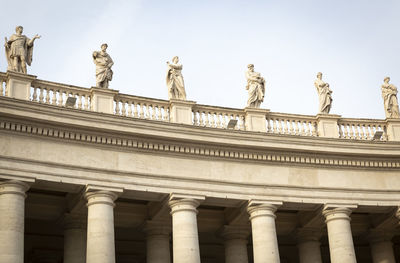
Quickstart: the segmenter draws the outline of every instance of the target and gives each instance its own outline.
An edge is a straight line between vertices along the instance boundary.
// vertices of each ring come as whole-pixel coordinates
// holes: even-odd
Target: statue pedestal
[[[267,109],[263,109],[246,107],[244,110],[245,112],[245,127],[247,131],[263,132],[267,132],[266,121],[266,115],[271,111]]]
[[[317,117],[317,133],[319,137],[338,138],[339,138],[338,121],[341,117],[340,115],[328,114],[323,114],[319,113],[321,114],[317,114],[316,119]]]
[[[397,119],[392,118],[390,119],[386,119],[387,123],[387,132],[388,140],[391,141],[400,141],[400,118],[395,118]]]
[[[16,98],[17,99],[30,100],[30,91],[32,83],[37,77],[38,76],[29,75],[21,73],[11,71],[7,71],[7,78],[6,93],[8,97]]]
[[[114,114],[114,99],[115,95],[117,95],[119,91],[115,90],[107,89],[103,89],[95,87],[90,88],[91,98],[91,110],[93,111],[111,114]]]
[[[197,103],[193,101],[189,101],[172,99],[170,101],[170,122],[176,123],[187,124],[191,125],[193,123],[192,118],[192,107]]]

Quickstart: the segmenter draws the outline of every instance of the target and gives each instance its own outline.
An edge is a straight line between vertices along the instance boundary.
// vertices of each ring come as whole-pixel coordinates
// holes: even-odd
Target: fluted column
[[[192,198],[189,196],[185,196],[171,195],[169,203],[171,209],[172,221],[173,245],[173,263],[200,263],[200,255],[198,234],[197,221],[197,208],[200,204],[201,197],[197,198]]]
[[[311,228],[303,228],[298,230],[297,237],[298,243],[297,245],[299,253],[299,257],[300,263],[322,263],[321,253],[320,248],[320,243],[319,241],[321,236],[321,232],[319,229]]]
[[[115,263],[115,251],[114,228],[114,218],[113,209],[115,205],[114,202],[118,195],[110,191],[99,191],[87,192],[86,195],[88,209],[87,242],[87,253],[86,255],[87,263]]]
[[[74,214],[66,214],[63,219],[64,231],[64,252],[63,263],[86,263],[86,245],[87,233],[86,229],[87,225],[86,219],[86,215]]]
[[[247,249],[248,237],[250,233],[248,227],[238,226],[231,226],[225,225],[220,234],[224,238],[225,254],[225,263],[248,263],[248,256]]]
[[[373,259],[373,263],[395,263],[395,260],[393,246],[391,240],[393,236],[393,232],[392,232],[381,230],[374,229],[370,231],[369,235],[369,239],[371,251],[371,254]]]
[[[24,263],[24,226],[25,204],[26,192],[30,187],[25,183],[18,181],[11,180],[11,181],[0,182],[0,263]]]
[[[160,221],[148,221],[145,226],[146,238],[146,263],[171,263],[170,246],[170,240],[171,226],[170,222]]]
[[[266,202],[250,201],[248,206],[248,210],[250,217],[252,227],[253,249],[254,259],[254,263],[278,263],[280,262],[278,245],[276,232],[275,221],[275,213],[279,205],[283,204],[279,202]]]
[[[323,214],[326,219],[328,234],[331,263],[336,263],[356,263],[356,258],[350,223],[351,220],[350,215],[352,211],[351,209],[358,207],[354,205],[345,206],[339,205],[327,205],[324,207]]]

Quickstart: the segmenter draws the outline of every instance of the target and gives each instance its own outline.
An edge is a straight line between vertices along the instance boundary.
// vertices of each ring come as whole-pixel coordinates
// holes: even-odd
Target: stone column
[[[371,253],[373,260],[374,263],[395,263],[395,260],[393,246],[391,240],[393,236],[393,231],[391,232],[382,230],[374,229],[370,231],[369,236],[369,240],[371,249]]]
[[[86,263],[86,239],[87,233],[86,228],[87,224],[86,219],[86,215],[74,214],[66,214],[63,219],[64,231],[64,252],[63,263]]]
[[[358,206],[352,205],[325,205],[323,210],[323,214],[326,219],[328,233],[329,245],[331,262],[334,263],[356,263],[356,258],[353,241],[350,223],[350,215],[353,209]]]
[[[25,183],[18,181],[11,180],[11,181],[0,182],[0,263],[24,263],[24,229],[25,199],[26,195],[25,193],[30,187]]]
[[[172,194],[169,203],[171,209],[172,221],[173,245],[173,263],[200,263],[200,255],[197,222],[197,208],[200,204],[200,201],[205,199],[205,197],[196,197]]]
[[[164,221],[148,221],[145,226],[146,238],[146,263],[171,263],[170,247],[170,243],[171,223]]]
[[[299,253],[299,257],[300,263],[322,263],[321,253],[320,248],[320,244],[319,240],[321,236],[320,230],[313,228],[303,228],[298,230],[297,237],[298,243],[297,245]]]
[[[274,202],[254,201],[250,201],[248,206],[248,210],[250,217],[252,228],[253,249],[254,259],[254,263],[280,263],[279,253],[276,230],[275,223],[275,213],[277,209],[283,203],[279,202]]]
[[[225,253],[225,263],[248,263],[247,243],[248,243],[249,230],[248,227],[240,226],[231,226],[227,225],[223,227],[223,228],[220,234],[224,239]]]
[[[114,192],[97,190],[99,191],[87,192],[86,195],[88,209],[87,240],[87,253],[86,255],[87,263],[115,263],[115,251],[114,228],[114,220],[113,209],[115,205],[114,202],[118,196]]]

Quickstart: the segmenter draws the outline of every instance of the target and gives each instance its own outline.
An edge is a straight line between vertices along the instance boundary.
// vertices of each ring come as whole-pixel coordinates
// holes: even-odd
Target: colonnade
[[[88,211],[87,226],[80,216],[66,214],[64,222],[64,262],[69,263],[111,263],[115,262],[114,219],[114,214],[113,210],[118,194],[111,191],[99,190],[85,193]],[[170,257],[169,239],[172,231],[173,251],[173,263],[200,263],[200,254],[197,221],[197,208],[206,197],[202,196],[171,195],[169,203],[172,219],[172,228],[156,221],[150,221],[146,223],[145,229],[147,237],[147,263],[170,263]],[[24,263],[24,212],[26,192],[29,188],[28,184],[18,181],[11,180],[0,183],[0,263]],[[254,259],[254,263],[280,263],[275,221],[275,212],[282,203],[251,200],[247,209],[250,216]],[[350,216],[354,205],[325,205],[322,213],[326,220],[331,261],[333,263],[349,263],[356,262],[354,247],[350,224]],[[248,263],[247,242],[250,231],[244,226],[223,226],[221,233],[225,243],[225,263]],[[299,233],[298,244],[300,263],[322,263],[319,240],[320,233],[311,229],[301,229]],[[374,263],[395,263],[393,248],[387,233],[378,231],[371,231],[371,252]]]

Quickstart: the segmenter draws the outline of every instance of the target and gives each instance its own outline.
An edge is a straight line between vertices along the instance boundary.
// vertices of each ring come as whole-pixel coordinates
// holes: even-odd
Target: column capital
[[[382,229],[370,229],[369,233],[368,234],[368,239],[371,244],[380,242],[384,242],[386,241],[391,242],[392,239],[394,235],[393,231]]]
[[[322,230],[319,228],[309,227],[305,227],[303,228],[299,228],[296,233],[296,237],[299,243],[301,243],[311,241],[319,242],[320,239],[322,235]]]
[[[86,215],[82,214],[72,213],[65,213],[61,220],[61,222],[65,230],[68,229],[86,229],[87,225],[87,222]]]
[[[221,236],[225,241],[235,239],[247,240],[250,234],[250,230],[251,230],[250,226],[238,225],[225,225],[217,232],[219,236]]]
[[[123,189],[119,188],[113,188],[100,186],[88,185],[86,188],[85,194],[84,195],[87,200],[87,206],[100,203],[110,205],[114,207],[115,206],[114,202],[123,191]]]
[[[147,236],[162,235],[168,236],[171,234],[172,230],[171,222],[170,221],[162,220],[149,220],[145,222],[143,229]]]
[[[284,203],[283,202],[277,201],[272,201],[254,200],[250,200],[248,204],[248,206],[247,210],[250,215],[250,220],[256,217],[261,216],[269,216],[275,218],[276,218],[275,213],[279,206],[280,206]]]
[[[181,211],[192,211],[196,213],[198,213],[197,208],[200,204],[201,202],[205,200],[205,196],[197,195],[191,195],[181,194],[171,193],[169,201],[169,205],[171,209],[171,215],[176,212]]]
[[[329,221],[339,219],[345,219],[350,221],[351,220],[350,216],[352,212],[352,210],[357,208],[357,205],[353,204],[325,204],[322,213],[325,217],[326,219],[326,223]]]
[[[1,181],[0,184],[0,195],[3,194],[13,194],[22,195],[25,199],[26,195],[26,191],[30,188],[29,184],[26,183],[21,181],[13,180],[8,180],[6,181]]]

